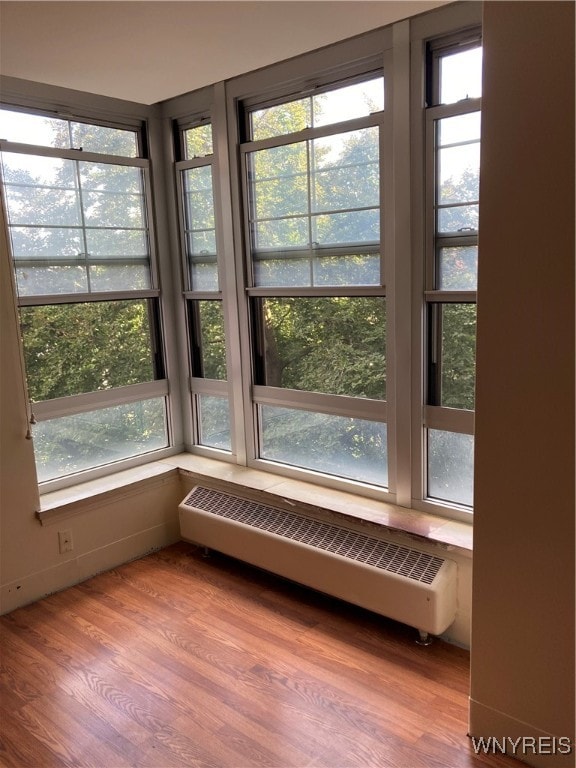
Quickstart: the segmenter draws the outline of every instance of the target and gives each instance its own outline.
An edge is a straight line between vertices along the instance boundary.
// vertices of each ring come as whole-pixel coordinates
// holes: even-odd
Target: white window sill
[[[231,492],[244,488],[257,493],[265,494],[271,504],[275,499],[290,505],[299,503],[353,519],[356,523],[360,521],[419,538],[430,544],[437,544],[448,549],[459,549],[463,554],[472,552],[472,526],[463,522],[455,521],[431,514],[297,480],[188,453],[182,453],[157,461],[43,495],[38,518],[45,525],[94,507],[110,499],[141,492],[143,486],[171,481],[178,474],[190,478],[195,482],[217,484],[221,490]]]
[[[40,510],[36,514],[42,525],[47,525],[72,515],[89,510],[111,500],[141,492],[143,487],[166,482],[179,473],[177,467],[167,465],[160,461],[156,461],[101,477],[90,481],[49,492],[40,496]]]

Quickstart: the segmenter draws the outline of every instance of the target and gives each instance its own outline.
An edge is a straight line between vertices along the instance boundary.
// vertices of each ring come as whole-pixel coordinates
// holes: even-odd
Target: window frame
[[[197,312],[194,303],[201,301],[217,301],[223,305],[224,337],[229,338],[229,320],[225,308],[223,284],[225,283],[222,253],[225,238],[222,219],[219,165],[217,148],[214,134],[212,110],[210,106],[200,113],[173,120],[173,132],[176,147],[174,168],[180,241],[180,269],[182,290],[183,312],[185,318],[187,358],[187,389],[190,405],[191,427],[189,448],[202,455],[227,461],[234,461],[236,443],[234,431],[230,427],[230,449],[221,448],[203,442],[202,427],[202,397],[212,397],[225,401],[230,415],[230,384],[228,379],[216,379],[197,375],[198,371],[195,361],[198,355],[202,355],[201,348],[196,350],[201,334],[201,328],[196,327]],[[215,290],[198,289],[194,287],[190,272],[187,239],[185,200],[186,188],[184,177],[186,170],[209,167],[211,171],[216,250],[215,261],[218,286]],[[185,141],[185,131],[210,124],[212,131],[212,152],[205,155],[186,158]],[[230,344],[226,342],[226,370],[230,372]]]
[[[436,178],[436,120],[481,110],[481,98],[466,99],[450,104],[439,104],[439,60],[450,52],[467,50],[481,45],[481,15],[471,2],[468,13],[464,8],[456,10],[452,30],[441,23],[442,13],[416,20],[413,26],[411,59],[413,88],[411,106],[413,211],[422,224],[414,238],[414,261],[418,260],[418,252],[423,254],[421,270],[414,274],[413,293],[414,360],[420,360],[414,371],[412,387],[412,439],[413,447],[412,508],[470,523],[473,516],[473,507],[428,495],[428,430],[437,430],[474,436],[474,411],[429,404],[429,361],[433,344],[438,342],[438,337],[432,338],[429,315],[431,307],[449,304],[477,304],[477,291],[439,289],[436,285],[437,255],[441,242],[445,245],[478,245],[478,230],[471,234],[437,234],[435,214]]]
[[[481,3],[474,2],[447,6],[276,64],[149,107],[116,102],[97,96],[67,93],[61,89],[8,81],[2,100],[9,108],[59,117],[73,115],[75,121],[142,129],[141,146],[155,170],[150,181],[155,199],[148,198],[157,244],[157,266],[165,302],[158,298],[166,364],[166,410],[173,438],[170,447],[151,456],[140,457],[56,481],[43,491],[89,479],[185,450],[235,464],[265,469],[277,475],[295,478],[412,508],[470,522],[470,513],[448,503],[430,501],[424,497],[424,448],[426,307],[435,302],[422,260],[429,243],[425,230],[425,110],[427,91],[426,60],[437,41],[470,41],[470,31],[481,26]],[[387,315],[387,412],[390,484],[387,490],[256,459],[253,395],[268,397],[252,385],[251,334],[248,305],[262,290],[252,286],[246,273],[246,227],[242,212],[243,177],[238,162],[239,148],[247,136],[245,124],[238,120],[240,107],[271,105],[330,88],[336,82],[361,78],[381,67],[388,68],[381,159],[389,163],[393,172],[383,177],[380,191],[389,226],[382,230],[382,254],[396,253],[396,259],[385,259]],[[213,292],[186,295],[186,261],[174,257],[185,253],[179,228],[181,197],[167,164],[183,162],[183,147],[178,145],[178,131],[208,117],[217,129],[213,137],[213,175],[220,281],[218,301],[222,301],[226,337],[226,364],[229,378],[227,382],[191,376],[192,369],[183,362],[189,354],[187,300],[214,300]],[[228,452],[198,445],[191,393],[193,386],[196,393],[229,398],[232,450]],[[445,416],[456,417],[427,406],[431,423],[443,425]],[[470,411],[460,415],[463,432],[470,432]],[[335,401],[330,406],[347,408],[352,404]],[[442,296],[461,301],[461,295]],[[290,390],[291,403],[299,396]]]
[[[367,128],[378,127],[379,167],[381,178],[379,189],[379,220],[381,233],[385,231],[385,206],[387,202],[384,193],[383,170],[389,166],[388,148],[385,143],[388,115],[385,109],[369,115],[257,140],[238,141],[241,195],[240,214],[242,222],[243,244],[242,255],[245,277],[242,312],[247,318],[249,341],[250,399],[245,408],[252,411],[247,465],[256,468],[266,468],[296,478],[317,480],[319,475],[314,470],[294,465],[281,464],[261,456],[262,437],[259,413],[262,405],[365,420],[388,425],[389,401],[274,387],[255,383],[253,376],[255,365],[255,338],[257,334],[253,314],[253,301],[258,299],[292,297],[326,298],[331,297],[381,297],[387,300],[385,247],[381,234],[379,245],[367,244],[365,250],[378,251],[380,260],[380,284],[329,286],[256,286],[253,281],[249,191],[248,184],[249,167],[248,156],[257,151],[325,138]],[[364,65],[364,71],[356,71],[350,76],[344,71],[340,71],[336,80],[333,74],[320,73],[316,85],[294,94],[294,86],[287,88],[284,98],[277,94],[271,99],[264,95],[239,100],[236,105],[242,130],[246,132],[250,123],[250,112],[352,85],[378,77],[384,77],[384,89],[386,94],[385,57],[381,56],[377,64],[372,56]],[[322,484],[351,491],[360,488],[368,495],[391,498],[390,488],[357,481],[334,475],[322,475]],[[362,244],[352,244],[355,250],[363,250]],[[325,251],[337,251],[336,245]],[[309,249],[303,248],[301,252],[309,254]]]
[[[150,288],[66,293],[18,295],[15,277],[14,282],[16,308],[25,307],[88,304],[119,301],[147,301],[149,308],[150,352],[155,378],[146,382],[66,396],[30,403],[31,425],[64,417],[100,411],[109,408],[154,399],[163,400],[166,446],[105,463],[67,473],[39,482],[39,493],[45,493],[126,468],[140,465],[174,453],[173,408],[170,402],[164,339],[164,326],[165,314],[161,299],[157,233],[155,229],[155,203],[152,186],[151,163],[147,150],[147,121],[144,116],[110,119],[109,115],[84,114],[81,108],[71,105],[65,114],[18,99],[2,99],[1,107],[6,110],[82,124],[106,127],[134,132],[138,156],[115,155],[107,153],[91,152],[75,148],[60,148],[22,143],[0,139],[0,152],[8,154],[60,159],[74,162],[137,168],[141,171],[144,223],[148,248]],[[9,220],[6,214],[6,226],[13,272],[16,266],[12,251]],[[83,222],[79,229],[86,229]]]
[[[472,3],[462,6],[446,8],[391,25],[214,86],[209,97],[215,133],[214,146],[225,247],[220,256],[224,276],[228,278],[228,286],[222,286],[230,356],[233,360],[234,380],[229,382],[231,429],[237,441],[230,460],[241,465],[261,469],[289,478],[298,479],[470,523],[470,511],[458,505],[425,498],[424,413],[432,424],[444,425],[447,418],[453,423],[456,414],[425,405],[426,308],[433,298],[426,280],[425,254],[429,244],[426,229],[426,140],[425,123],[428,45],[470,39],[481,25],[481,4]],[[382,69],[387,74],[380,160],[384,170],[381,180],[381,216],[388,224],[381,227],[381,256],[384,260],[383,287],[293,287],[271,288],[253,285],[248,256],[251,252],[246,175],[246,154],[259,148],[291,144],[323,133],[329,135],[362,126],[366,118],[259,139],[251,140],[249,112],[291,101],[363,79]],[[264,386],[254,382],[253,336],[254,326],[250,305],[255,300],[268,297],[370,294],[386,293],[387,341],[387,405],[389,484],[387,489],[258,458],[259,440],[257,410],[261,405],[275,405],[358,416],[358,399]],[[199,93],[174,102],[180,116],[190,117],[201,100]],[[474,416],[467,411],[459,415],[461,431],[469,432]],[[190,452],[205,455],[203,447],[190,445]],[[451,301],[471,298],[453,291]],[[171,103],[166,105],[166,115],[173,115]]]

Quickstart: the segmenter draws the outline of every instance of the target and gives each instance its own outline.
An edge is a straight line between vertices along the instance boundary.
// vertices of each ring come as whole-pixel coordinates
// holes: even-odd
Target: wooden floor
[[[22,768],[47,768],[51,766],[165,768],[172,766],[303,768],[308,766],[386,768],[459,768],[463,766],[519,767],[519,762],[500,756],[476,756],[467,737],[468,653],[439,641],[426,649],[415,644],[414,630],[294,585],[217,554],[206,559],[193,545],[179,544],[101,575],[1,618],[0,765]]]

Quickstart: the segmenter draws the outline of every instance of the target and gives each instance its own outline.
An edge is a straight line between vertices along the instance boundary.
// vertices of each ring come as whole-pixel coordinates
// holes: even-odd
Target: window
[[[1,166],[17,289],[28,389],[37,423],[33,433],[39,482],[44,482],[165,448],[169,442],[158,286],[152,244],[148,161],[142,157],[140,129],[90,123],[7,109],[0,110]]]
[[[430,172],[427,182],[429,225],[426,260],[427,382],[425,417],[426,497],[450,503],[471,506],[473,495],[473,420],[474,402],[479,189],[481,70],[482,49],[477,35],[468,40],[441,42],[430,45],[431,90],[427,112],[427,148]]]
[[[193,453],[460,519],[470,519],[473,495],[476,298],[478,257],[481,60],[479,5],[464,4],[404,21],[157,105],[163,120],[122,119],[118,122],[67,116],[6,105],[0,112],[1,162],[29,389],[37,424],[33,431],[40,479],[51,488],[62,477],[92,468],[121,465],[185,447]],[[149,158],[164,163],[169,132],[174,143],[174,185],[164,185],[161,171],[152,177]],[[161,303],[160,274],[170,300]],[[158,225],[153,228],[152,181]]]
[[[219,239],[215,201],[214,154],[211,122],[204,116],[196,124],[180,126],[179,135],[180,144],[179,153],[184,156],[176,165],[179,190],[181,218],[183,224],[184,282],[190,356],[191,387],[194,442],[201,447],[231,453],[232,445],[227,378],[226,337],[218,259]]]
[[[257,458],[383,487],[387,486],[386,366],[386,305],[380,242],[380,139],[385,82],[379,73],[353,83],[345,83],[299,99],[245,110],[250,139],[242,144],[248,285],[247,292],[250,309]]]
[[[227,452],[229,460],[390,501],[467,518],[472,504],[481,67],[481,37],[476,29],[448,37],[443,33],[419,37],[411,49],[394,51],[393,37],[367,40],[350,47],[349,66],[343,54],[332,68],[323,69],[323,53],[311,54],[307,73],[302,61],[246,76],[213,96],[211,118],[177,119],[180,160],[175,164],[179,181],[194,422],[194,450]],[[225,219],[233,231],[226,250],[221,247]],[[229,151],[222,168],[211,142]],[[221,277],[234,275],[234,291],[222,290]],[[224,195],[213,193],[216,184],[229,193],[229,209]],[[426,92],[418,108],[413,94]]]

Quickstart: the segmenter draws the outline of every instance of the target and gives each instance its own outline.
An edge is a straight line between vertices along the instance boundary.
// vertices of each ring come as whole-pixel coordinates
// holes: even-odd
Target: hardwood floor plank
[[[32,768],[58,768],[63,765],[61,757],[42,741],[37,738],[26,722],[21,722],[13,712],[3,706],[0,721],[0,765],[10,768],[22,768],[26,766]],[[4,700],[0,698],[0,702],[4,705]]]
[[[466,736],[468,697],[468,653],[438,641],[426,649],[416,645],[414,630],[217,554],[207,559],[192,545],[181,543],[111,571],[0,618],[0,637],[3,647],[0,672],[0,763],[8,768],[262,768],[511,768],[518,763],[504,756],[475,755]]]
[[[253,712],[253,703],[245,698],[240,702],[238,692],[234,687],[240,676],[256,659],[249,658],[243,653],[236,653],[238,663],[243,664],[239,669],[229,663],[223,664],[214,652],[212,637],[207,637],[202,630],[197,641],[191,637],[192,627],[186,626],[183,634],[158,626],[153,634],[146,628],[141,630],[137,643],[132,647],[129,658],[123,659],[121,663],[130,667],[129,679],[133,680],[134,676],[132,672],[136,659],[141,666],[139,680],[145,674],[154,680],[153,690],[157,692],[160,686],[169,683],[172,699],[185,685],[191,693],[180,703],[183,710],[192,707],[201,711],[201,722],[205,722],[210,713],[219,712],[219,717],[215,729],[221,728],[226,721],[223,717],[223,711],[229,717],[238,718],[238,709]],[[99,621],[111,611],[111,605],[122,596],[117,591],[113,597],[108,596],[106,609],[100,606]],[[192,663],[182,668],[182,653],[193,656]],[[263,722],[267,722],[268,708],[261,710],[260,717]],[[274,734],[261,732],[260,736],[272,738]],[[110,663],[116,667],[120,661],[117,657]],[[116,628],[123,619],[118,615],[115,624]],[[199,667],[206,673],[203,677],[199,676]],[[222,683],[221,670],[225,672],[226,678]],[[230,640],[225,643],[225,650],[229,650]],[[120,610],[118,605],[114,605],[114,610]]]

